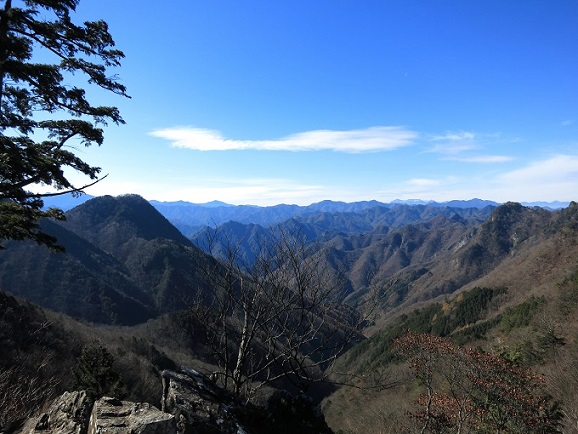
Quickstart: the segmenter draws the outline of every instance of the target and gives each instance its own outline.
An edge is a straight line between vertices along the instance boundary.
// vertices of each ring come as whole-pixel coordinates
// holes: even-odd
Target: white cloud
[[[464,153],[470,151],[475,150],[480,148],[480,146],[473,143],[446,143],[442,144],[438,144],[430,148],[427,152],[433,153],[437,153],[445,155],[456,155]]]
[[[545,160],[534,162],[523,168],[506,173],[499,178],[500,181],[517,185],[523,185],[532,188],[551,188],[556,185],[568,185],[572,186],[574,190],[574,194],[578,194],[578,156],[574,155],[557,155]]]
[[[461,198],[464,196],[460,191],[458,196],[452,196],[464,181],[456,176],[448,176],[437,178],[412,178],[398,183],[390,184],[385,188],[376,191],[372,198],[386,202],[396,199],[406,200],[410,199],[431,200],[441,201],[445,200],[448,195],[452,198]]]
[[[457,132],[446,132],[445,134],[437,135],[431,135],[430,140],[435,142],[436,141],[450,142],[463,141],[471,141],[476,138],[476,134],[471,132],[463,131]]]
[[[485,180],[479,189],[480,197],[489,198],[498,202],[515,201],[521,202],[544,201],[569,201],[577,199],[578,189],[578,155],[560,154],[544,160],[534,161],[521,168],[500,174],[494,178]],[[473,189],[476,185],[472,185],[469,189]]]
[[[169,189],[158,188],[154,189],[149,188],[145,198],[163,201],[173,201],[182,200],[194,203],[203,203],[216,200],[238,205],[245,204],[264,206],[276,205],[281,203],[294,204],[309,204],[319,200],[319,197],[327,197],[328,193],[324,187],[318,185],[304,184],[297,181],[285,179],[258,178],[252,179],[224,179],[205,179],[200,183],[193,185],[187,183],[175,184]]]
[[[479,163],[503,163],[508,162],[514,160],[514,158],[510,156],[502,155],[477,155],[479,156],[463,157],[459,157],[449,158],[447,159],[464,162]]]
[[[250,150],[285,151],[315,151],[328,150],[337,152],[354,153],[388,151],[412,145],[418,134],[411,130],[401,127],[378,126],[362,129],[341,131],[335,130],[318,130],[299,133],[291,135],[275,140],[238,140],[226,139],[217,131],[199,128],[187,127],[179,127],[154,130],[149,135],[169,140],[174,147],[203,151]]]
[[[428,149],[427,152],[436,153],[448,156],[453,156],[462,154],[474,150],[479,149],[480,145],[476,141],[476,137],[475,133],[462,131],[460,132],[450,132],[439,135],[430,135],[428,138],[430,142],[434,142],[436,144]]]
[[[533,161],[517,169],[496,174],[492,171],[488,173],[478,172],[473,172],[468,176],[463,175],[420,178],[411,178],[399,183],[392,184],[373,195],[379,200],[388,201],[395,199],[415,199],[445,201],[456,199],[461,199],[465,200],[477,197],[498,202],[514,201],[519,202],[552,201],[578,201],[578,154],[560,154],[538,161]]]
[[[442,183],[442,181],[438,179],[418,178],[414,178],[406,182],[407,187],[411,189],[412,188],[416,188],[420,189],[427,188],[434,188],[440,186]]]
[[[267,206],[281,203],[306,205],[326,199],[350,202],[373,199],[381,200],[385,202],[397,199],[417,199],[443,201],[478,197],[499,202],[514,201],[569,201],[578,199],[578,154],[561,154],[539,161],[530,162],[526,166],[496,175],[494,169],[488,173],[473,172],[454,176],[416,176],[403,180],[390,180],[380,185],[376,184],[359,186],[349,185],[331,185],[320,182],[305,182],[295,179],[269,178],[206,178],[191,180],[186,177],[165,184],[154,178],[132,182],[115,173],[87,191],[90,195],[134,193],[140,194],[146,198],[167,201],[183,200],[196,203],[203,203],[215,200],[236,204],[249,204]]]
[[[471,151],[481,150],[485,147],[483,143],[488,142],[495,142],[500,138],[500,134],[484,135],[483,137],[471,132],[462,131],[460,132],[451,132],[441,135],[430,135],[428,139],[436,144],[425,152],[435,153],[443,155],[443,159],[469,163],[502,163],[511,161],[515,158],[505,155],[480,154],[473,155]]]

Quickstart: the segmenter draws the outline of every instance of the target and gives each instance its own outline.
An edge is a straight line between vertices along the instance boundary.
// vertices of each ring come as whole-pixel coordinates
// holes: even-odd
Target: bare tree
[[[344,284],[323,264],[319,250],[310,245],[298,230],[290,232],[278,227],[264,240],[255,241],[252,264],[244,263],[241,259],[240,242],[234,243],[216,228],[207,237],[203,250],[211,252],[217,248],[217,240],[220,236],[221,260],[204,267],[203,271],[211,283],[210,287],[200,288],[191,309],[195,316],[201,319],[219,369],[214,375],[223,385],[238,394],[248,396],[259,387],[282,378],[288,380],[304,392],[312,382],[327,381],[336,358],[360,338],[359,328],[364,319],[356,310],[341,303]],[[222,248],[224,238],[226,249]]]

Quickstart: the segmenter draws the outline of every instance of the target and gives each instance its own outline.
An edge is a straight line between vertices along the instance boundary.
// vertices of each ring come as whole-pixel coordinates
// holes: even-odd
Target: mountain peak
[[[211,208],[218,207],[233,207],[236,205],[229,204],[221,201],[215,200],[212,201],[200,204],[198,205]]]
[[[106,239],[115,244],[133,237],[137,237],[149,240],[156,238],[162,238],[171,239],[185,244],[189,244],[188,240],[159,212],[146,200],[138,195],[131,194],[114,197],[110,196],[104,196],[93,198],[66,213],[67,219],[66,226],[73,227],[76,232],[86,233],[87,237],[99,243],[107,243]]]

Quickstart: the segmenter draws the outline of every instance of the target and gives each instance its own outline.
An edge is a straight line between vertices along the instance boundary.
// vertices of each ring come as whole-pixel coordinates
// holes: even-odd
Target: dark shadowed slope
[[[177,309],[183,306],[183,299],[195,289],[208,285],[198,270],[198,265],[210,259],[193,245],[145,200],[137,196],[124,196],[116,198],[108,196],[92,199],[67,213],[68,221],[60,225],[50,222],[46,223],[66,249],[66,253],[55,253],[34,244],[21,242],[10,243],[7,249],[0,253],[0,287],[44,306],[92,321],[125,324],[134,324],[161,313]]]

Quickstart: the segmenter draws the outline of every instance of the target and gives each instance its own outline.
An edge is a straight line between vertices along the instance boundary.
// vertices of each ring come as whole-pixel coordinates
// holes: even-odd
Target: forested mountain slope
[[[367,378],[368,373],[384,372],[389,381],[385,390],[342,388],[325,403],[325,411],[334,428],[349,432],[379,432],[385,427],[395,433],[395,421],[405,418],[416,395],[416,383],[408,380],[408,371],[391,344],[409,330],[447,337],[462,345],[470,345],[505,355],[516,363],[544,374],[549,393],[563,404],[570,426],[578,421],[569,409],[577,403],[578,341],[578,204],[556,211],[524,207],[514,202],[494,208],[474,209],[403,205],[331,212],[324,210],[305,216],[291,218],[276,226],[277,230],[303,234],[315,263],[329,272],[327,284],[344,286],[344,302],[351,306],[374,306],[364,332],[368,339],[356,345],[339,360],[340,370]],[[135,324],[182,307],[182,298],[212,284],[201,270],[204,264],[218,264],[182,234],[145,200],[137,196],[94,198],[68,212],[66,223],[45,222],[46,226],[68,250],[63,255],[27,242],[11,242],[0,254],[0,287],[44,306],[94,322]],[[248,266],[271,239],[271,228],[231,221],[216,230],[207,228],[195,241],[202,245],[203,235],[213,241],[221,258],[232,248]],[[197,324],[187,342],[193,348],[200,343]]]
[[[408,412],[416,411],[418,384],[412,380],[411,371],[402,361],[394,342],[409,331],[446,337],[465,347],[474,347],[500,355],[519,369],[531,368],[543,376],[543,384],[563,419],[562,432],[574,432],[578,417],[574,410],[577,401],[578,339],[578,204],[573,203],[567,208],[553,213],[523,207],[518,204],[507,204],[496,209],[488,221],[472,232],[445,257],[421,276],[411,280],[409,295],[403,304],[387,307],[388,314],[381,317],[375,325],[366,331],[372,336],[343,356],[340,362],[342,370],[364,373],[379,371],[386,372],[393,387],[379,391],[365,391],[343,388],[326,402],[325,412],[333,427],[349,425],[347,432],[403,432],[409,425]],[[427,288],[442,287],[449,280],[461,283],[452,291],[438,294],[428,293]],[[384,289],[386,293],[396,287],[393,279]]]
[[[450,210],[467,209],[474,213],[484,208],[493,208],[500,205],[494,202],[475,199],[468,201],[454,201],[446,203],[439,203],[433,202],[414,204],[409,204],[402,202],[382,203],[374,200],[349,203],[332,201],[328,200],[306,206],[290,205],[283,204],[265,207],[246,205],[235,206],[221,203],[213,204],[194,204],[186,202],[165,202],[151,201],[152,205],[183,233],[188,236],[192,236],[207,226],[219,226],[232,221],[244,224],[255,224],[266,227],[277,225],[292,219],[310,222],[317,220],[322,216],[348,216],[347,220],[341,220],[350,231],[355,228],[356,220],[363,220],[363,225],[372,224],[372,214],[376,214],[384,219],[383,224],[394,225],[401,225],[424,219],[427,212],[431,217],[444,212],[434,208],[445,208]],[[361,218],[356,218],[356,213]],[[331,230],[337,229],[333,226]]]
[[[224,258],[233,249],[249,265],[257,252],[267,244],[271,233],[280,232],[301,237],[308,243],[314,244],[327,255],[337,257],[347,255],[347,261],[339,265],[338,273],[349,273],[361,250],[368,248],[375,250],[381,250],[384,244],[393,246],[385,248],[392,251],[396,249],[397,237],[405,231],[405,238],[413,236],[407,232],[417,230],[423,233],[427,232],[434,226],[440,226],[444,221],[449,225],[454,224],[458,227],[469,226],[474,227],[486,220],[494,208],[486,207],[482,209],[472,208],[455,208],[425,205],[396,205],[389,207],[380,205],[355,211],[333,212],[322,211],[299,217],[294,217],[270,227],[266,227],[256,224],[245,224],[233,221],[216,226],[207,226],[192,236],[191,241],[207,252],[211,250],[216,257]],[[416,225],[426,225],[419,229],[407,229]],[[413,249],[414,241],[403,247]]]
[[[138,196],[123,196],[115,198],[107,196],[93,199],[67,212],[67,221],[63,223],[45,222],[47,231],[53,232],[66,249],[66,253],[55,253],[29,242],[12,242],[0,255],[0,287],[43,306],[91,321],[124,324],[135,324],[162,313],[183,307],[183,301],[192,290],[208,284],[198,270],[199,264],[212,260],[200,251],[146,201]]]
[[[66,249],[66,253],[56,253],[30,242],[7,243],[7,249],[0,252],[0,287],[44,307],[95,322],[128,324],[142,322],[156,315],[156,311],[152,299],[131,280],[129,271],[122,262],[57,223],[45,222],[44,227],[53,234]]]

